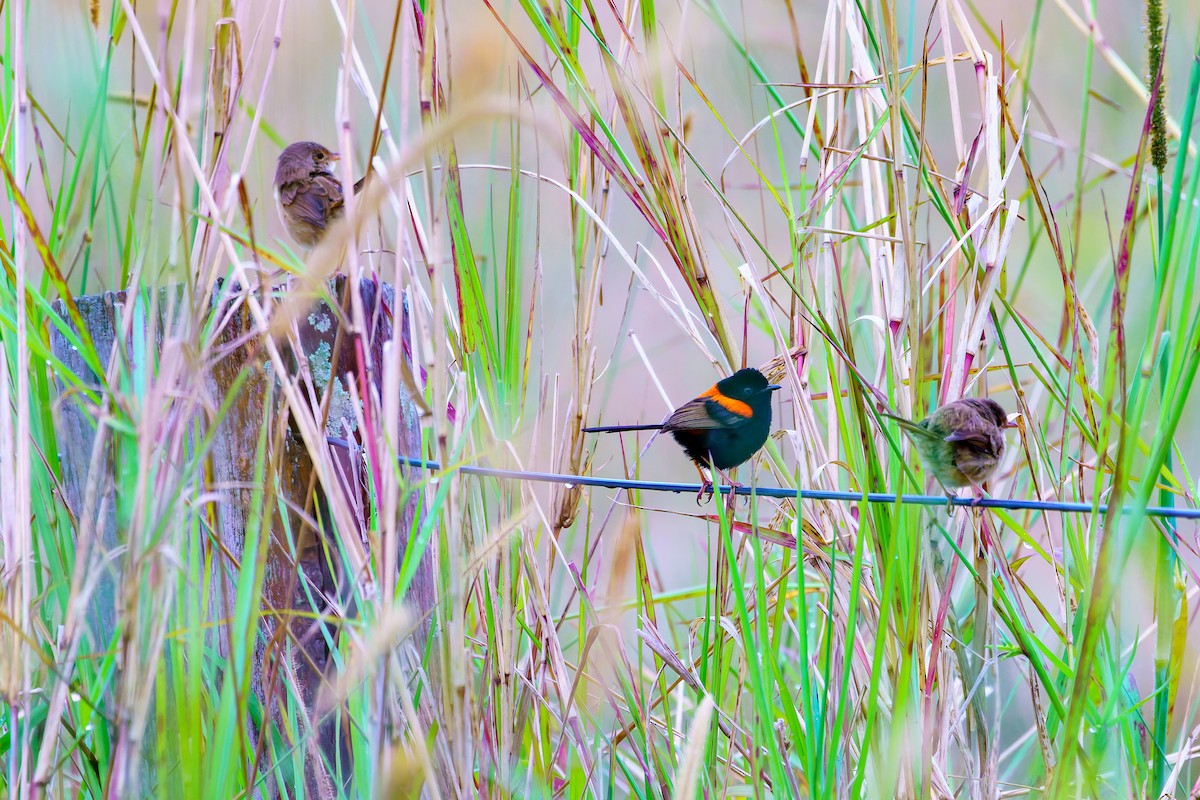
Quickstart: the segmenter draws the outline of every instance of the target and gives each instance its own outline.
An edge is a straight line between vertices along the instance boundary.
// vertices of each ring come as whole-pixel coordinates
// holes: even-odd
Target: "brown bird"
[[[1002,407],[991,399],[964,398],[947,404],[937,409],[928,417],[916,423],[887,413],[883,414],[896,421],[912,440],[924,463],[946,490],[970,485],[982,496],[981,484],[993,474],[1004,454],[1005,444],[1003,429],[1015,427]]]
[[[332,166],[341,156],[316,142],[302,141],[290,145],[279,155],[274,182],[277,202],[281,218],[292,239],[302,247],[313,248],[320,241],[329,225],[343,215],[343,195],[341,183],[332,173]],[[359,192],[367,179],[366,175],[353,186],[355,194]]]

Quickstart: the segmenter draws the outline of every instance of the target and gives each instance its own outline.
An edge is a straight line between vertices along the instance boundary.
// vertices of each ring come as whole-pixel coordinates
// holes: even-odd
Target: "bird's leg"
[[[738,482],[734,480],[725,472],[721,470],[715,470],[731,487],[735,487],[739,488],[744,486]]]
[[[695,464],[700,480],[700,489],[697,494],[696,501],[697,505],[701,505],[713,496],[714,491],[712,483],[707,478],[699,464]],[[707,491],[708,498],[704,498]]]
[[[948,515],[953,513],[954,505],[954,501],[957,497],[956,493],[944,483],[935,477],[935,479],[941,487],[947,498],[947,503],[946,507]]]
[[[981,501],[986,497],[986,493],[980,484],[972,480],[971,485],[973,492],[973,498],[971,504],[972,507],[978,507]]]
[[[742,487],[740,483],[731,478],[728,474],[721,470],[714,468],[714,472],[720,475],[730,487],[731,509],[736,503],[737,494],[735,490]]]
[[[740,484],[729,476],[725,474],[725,470],[716,469],[711,463],[708,468],[713,471],[713,481],[716,482],[716,476],[720,475],[730,487],[730,499],[727,506],[731,511],[737,504],[737,494],[732,491],[734,487],[740,486]]]

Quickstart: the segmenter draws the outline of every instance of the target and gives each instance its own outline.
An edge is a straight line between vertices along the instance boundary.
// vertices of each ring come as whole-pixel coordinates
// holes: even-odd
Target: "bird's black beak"
[[[771,392],[782,389],[781,385],[776,385],[772,384],[765,387],[762,391],[765,392]]]

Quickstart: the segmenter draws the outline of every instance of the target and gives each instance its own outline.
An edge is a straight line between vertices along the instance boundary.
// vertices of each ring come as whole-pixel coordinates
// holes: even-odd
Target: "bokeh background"
[[[565,118],[520,56],[504,26],[542,63],[553,62],[521,4],[454,0],[425,8],[439,39],[448,110],[482,104],[499,109],[455,130],[467,229],[483,244],[475,251],[489,304],[516,294],[519,309],[532,309],[528,390],[469,439],[475,456],[529,469],[562,470],[571,411],[582,401],[575,388],[578,265],[573,262],[569,201],[556,183],[569,179]],[[1145,6],[1126,0],[958,4],[996,65],[1011,58],[1000,74],[1024,135],[1023,148],[1057,217],[1082,300],[1105,345],[1110,318],[1114,255],[1145,111]],[[380,85],[389,53],[394,2],[259,1],[235,3],[137,3],[137,18],[157,66],[169,75],[198,151],[215,146],[202,138],[217,30],[234,27],[241,60],[239,111],[224,137],[232,155],[224,169],[244,174],[259,242],[285,256],[292,251],[271,200],[275,159],[286,142],[311,139],[342,148],[356,177],[366,170],[375,116],[368,98]],[[831,82],[817,55],[848,44],[833,39],[826,22],[831,3],[719,0],[700,9],[688,2],[657,3],[658,24],[673,51],[648,54],[638,68],[680,79],[673,56],[704,90],[704,100],[684,85],[671,120],[689,151],[688,190],[705,259],[740,348],[745,288],[737,274],[748,253],[728,211],[735,209],[779,264],[788,264],[795,220],[769,199],[758,164],[810,187],[822,174],[821,162],[804,154],[802,133],[779,124],[738,143],[778,107],[769,91],[790,103],[804,96],[797,44],[810,74]],[[175,205],[196,199],[169,159],[152,158],[146,175],[136,168],[152,76],[133,36],[108,39],[109,4],[50,0],[29,4],[24,56],[30,93],[41,117],[59,126],[65,146],[42,133],[47,174],[78,170],[84,185],[133,186],[130,203],[141,215],[133,256],[147,285],[189,280],[189,265],[181,262]],[[602,290],[589,327],[597,366],[587,422],[655,422],[739,364],[718,363],[672,321],[606,246],[599,257]],[[705,608],[704,590],[719,541],[689,495],[643,496],[642,534],[653,588],[673,600],[669,623],[682,637]],[[1066,300],[1058,267],[1024,201],[1006,266],[1024,277],[1008,302],[1049,335],[1057,335]],[[970,60],[930,67],[922,130],[942,175],[958,170],[949,74],[952,70],[966,143],[983,121]],[[693,470],[671,441],[630,437],[588,440],[591,473],[690,482]],[[121,288],[126,209],[106,200],[96,210],[88,257],[69,261],[69,286],[79,294]],[[603,220],[659,290],[690,294],[647,222],[614,183]],[[417,50],[405,39],[394,53],[380,166],[423,133]],[[1154,622],[1155,543],[1135,546],[1117,601],[1119,635],[1130,645]],[[1200,9],[1195,0],[1168,0],[1167,109],[1176,121],[1184,108]],[[931,57],[965,50],[958,35],[943,29],[934,3],[896,2],[899,66],[919,64],[927,29]],[[1138,236],[1129,294],[1130,353],[1139,354],[1154,299],[1149,235]],[[515,286],[502,280],[503,232],[511,219],[507,166],[547,177],[530,183],[521,198],[522,268]],[[856,335],[869,347],[879,308],[865,263],[848,260],[844,265]],[[543,534],[532,545],[549,562],[588,563],[596,539],[577,530],[552,543]],[[424,191],[440,179],[433,154],[410,170],[409,189],[421,215],[440,214]],[[615,101],[594,46],[582,57],[600,115],[612,119]],[[782,354],[765,325],[753,324],[744,341],[744,362],[756,366]],[[923,264],[944,245],[946,231],[927,204],[916,215]],[[429,366],[453,371],[452,400],[474,424],[478,396],[463,364]],[[626,605],[611,621],[637,643],[636,577],[617,573]],[[371,270],[419,277],[427,266],[410,245],[398,257],[368,259]],[[1178,463],[1196,463],[1197,403],[1189,402],[1176,439]],[[610,490],[588,492],[582,516],[597,523],[627,500]],[[1152,653],[1134,646],[1128,674],[1141,687],[1155,684]],[[1031,484],[1016,473],[1030,466],[1017,454],[997,487],[1003,495],[1027,493]],[[601,541],[595,575],[607,576],[621,560],[618,540]],[[1018,373],[1036,357],[1032,344],[1013,335],[1009,357]],[[804,437],[785,433],[777,442],[784,465],[798,464]],[[822,117],[827,135],[836,117],[848,141],[863,133],[849,105],[845,114]],[[1054,570],[1030,562],[1025,579],[1054,596]],[[1061,527],[1052,520],[1037,530],[1046,551],[1062,554]],[[562,603],[574,589],[568,570],[547,578],[552,599]],[[794,397],[789,390],[777,395],[777,427],[792,429]],[[28,199],[37,214],[52,215],[56,197],[35,184]],[[1044,403],[1024,426],[1052,430],[1063,423]],[[344,73],[349,36],[371,85]],[[858,487],[860,478],[839,461],[826,466],[840,487]],[[987,379],[1006,406],[1016,407],[1006,374]],[[1030,725],[1026,699],[1014,702],[1014,732]],[[102,76],[95,67],[110,46],[121,69]],[[72,142],[99,136],[82,163],[71,156]],[[1097,487],[1090,474],[1070,487],[1088,500]],[[823,415],[824,380],[818,367],[812,404]],[[785,289],[758,257],[752,268],[778,290]],[[533,486],[530,497],[550,508],[554,492]],[[621,42],[621,28],[604,14],[608,42]],[[724,201],[706,184],[701,172],[724,184]],[[98,110],[94,95],[107,80],[109,102]],[[753,74],[739,48],[751,52],[763,75]],[[1182,696],[1193,694],[1195,675],[1184,674]],[[971,185],[984,185],[983,167],[976,164]],[[768,525],[778,510],[768,506],[759,516]],[[754,474],[765,484],[776,480],[761,467]],[[919,108],[919,86],[906,99]],[[1018,200],[1024,181],[1008,184]],[[841,83],[865,77],[840,72]],[[834,90],[830,105],[851,92]]]

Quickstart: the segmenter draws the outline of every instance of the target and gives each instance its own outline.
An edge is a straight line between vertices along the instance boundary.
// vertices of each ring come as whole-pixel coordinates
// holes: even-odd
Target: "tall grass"
[[[1200,561],[1195,526],[1147,517],[1147,504],[1194,505],[1193,383],[1200,360],[1200,183],[1193,118],[1200,93],[1200,17],[1186,0],[1151,9],[1145,42],[1142,4],[1050,3],[696,3],[487,0],[236,4],[98,2],[54,8],[3,1],[0,281],[0,797],[331,797],[1200,797],[1200,709],[1192,633]],[[592,423],[653,421],[741,365],[763,366],[784,387],[771,441],[738,480],[803,489],[921,491],[931,484],[897,427],[877,412],[880,401],[915,418],[958,396],[990,395],[1021,416],[991,495],[1108,502],[1110,512],[1078,515],[761,499],[696,507],[689,498],[503,481],[454,473],[457,463],[676,479],[691,472],[669,441],[581,434]],[[335,271],[396,286],[388,346],[354,352],[356,381],[338,388],[293,363],[294,333]],[[295,253],[276,222],[269,182],[280,144],[319,138],[340,150],[346,186],[370,166],[377,174],[316,251]],[[347,408],[362,447],[365,507],[336,490],[344,465],[326,443],[326,417]],[[296,581],[294,598],[273,595],[275,558],[324,564],[331,586]],[[98,293],[124,288],[109,340],[82,324]],[[337,317],[349,333],[370,330],[371,305],[355,283]],[[432,559],[439,599],[427,614],[418,601],[422,559]],[[396,464],[419,453],[448,467],[428,475]],[[314,643],[328,647],[327,669],[304,661]],[[235,424],[235,446],[213,434]],[[320,613],[295,614],[295,596]]]

